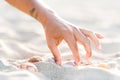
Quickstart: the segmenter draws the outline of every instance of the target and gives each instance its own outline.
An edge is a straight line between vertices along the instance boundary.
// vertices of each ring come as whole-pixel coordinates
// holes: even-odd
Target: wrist
[[[47,24],[51,23],[51,21],[53,21],[57,18],[56,13],[52,10],[48,10],[50,9],[46,10],[42,16],[40,15],[39,15],[37,20],[43,25],[43,28],[45,28]],[[39,14],[39,13],[38,12],[38,14]]]

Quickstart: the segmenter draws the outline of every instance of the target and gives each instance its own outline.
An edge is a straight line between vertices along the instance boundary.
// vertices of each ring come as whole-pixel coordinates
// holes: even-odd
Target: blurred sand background
[[[108,53],[115,53],[120,51],[120,37],[119,33],[120,29],[120,4],[119,6],[120,1],[118,0],[74,0],[76,1],[70,0],[66,0],[62,1],[58,0],[54,0],[50,1],[44,0],[46,4],[50,6],[52,8],[63,18],[73,23],[79,27],[81,27],[89,29],[95,32],[99,32],[104,35],[105,39],[101,40],[102,46],[102,50],[97,52],[94,50],[93,52],[105,54]],[[14,58],[20,57],[21,54],[25,55],[24,56],[28,53],[29,55],[36,54],[45,53],[49,53],[49,49],[47,47],[45,39],[44,32],[40,24],[35,20],[27,15],[26,15],[15,8],[11,6],[3,0],[1,0],[0,3],[0,28],[1,26],[0,33],[0,50],[1,54],[3,52],[5,53],[0,55],[11,57],[13,55],[9,55],[6,53],[15,54]],[[64,53],[69,53],[70,51],[67,46],[68,45],[61,45],[60,48],[63,54]]]
[[[45,3],[52,8],[63,18],[80,27],[89,29],[95,32],[99,32],[104,35],[104,39],[100,41],[102,45],[102,50],[100,51],[96,51],[93,46],[93,55],[103,55],[102,58],[94,57],[92,57],[96,60],[99,60],[105,62],[110,62],[110,60],[112,64],[109,65],[113,66],[117,66],[117,71],[119,70],[120,72],[120,37],[119,32],[120,34],[120,0],[62,0],[64,1],[59,0],[55,0],[47,1],[49,0],[44,0]],[[46,56],[47,58],[51,55],[46,43],[44,33],[44,31],[40,23],[39,23],[34,19],[27,15],[21,12],[15,8],[11,6],[3,0],[0,0],[0,57],[4,58],[17,59],[22,59],[30,57],[34,55],[39,55],[42,57]],[[64,42],[60,45],[60,49],[63,55],[69,53],[67,54],[72,54],[65,42]],[[44,66],[45,64],[41,63],[36,65],[42,65],[38,67],[38,68],[42,69],[44,74],[48,75],[47,72],[44,72],[45,68],[43,67],[48,67],[52,64],[47,64],[49,66]],[[108,76],[109,78],[111,74],[112,73],[107,73],[104,70],[102,76],[104,76],[102,79],[102,77],[96,80],[106,80],[105,77]],[[96,75],[96,71],[101,74],[102,73],[98,70],[87,69],[90,71],[88,71],[89,73],[94,72]],[[58,68],[54,67],[54,65],[52,65],[53,67],[48,68],[46,69],[51,70],[53,69],[54,71],[59,70]],[[109,80],[119,80],[119,78],[112,75],[111,77],[115,77],[117,79],[112,79],[112,78]],[[82,47],[80,45],[80,52],[84,52]],[[66,70],[66,73],[69,73],[69,69],[64,69],[63,72]],[[106,59],[105,54],[109,55],[106,61],[105,59]],[[89,74],[87,78],[82,80],[88,80],[89,78]],[[75,73],[74,77],[80,74]],[[65,80],[71,80],[69,79],[62,79]],[[49,76],[53,75],[54,78],[54,74],[49,75]],[[73,75],[71,72],[70,76]],[[111,56],[111,54],[113,55],[115,56]],[[83,73],[83,77],[84,79],[84,75]],[[110,74],[110,75],[106,75],[106,74]],[[2,80],[6,80],[8,79],[4,79]],[[104,71],[105,72],[105,76],[104,73]],[[95,74],[91,75],[94,76],[94,75]],[[11,80],[13,80],[12,77]],[[114,72],[115,68],[113,71]],[[57,79],[52,79],[55,80]],[[112,62],[113,59],[113,63]]]

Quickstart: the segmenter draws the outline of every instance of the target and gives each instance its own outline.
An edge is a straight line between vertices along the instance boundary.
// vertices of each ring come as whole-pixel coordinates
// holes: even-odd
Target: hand
[[[77,42],[78,42],[84,46],[86,53],[86,59],[87,59],[92,56],[92,51],[90,41],[89,39],[91,39],[94,43],[97,49],[101,48],[100,47],[100,45],[98,39],[104,38],[99,34],[95,34],[92,32],[88,30],[78,28],[74,25],[65,21],[57,16],[53,10],[48,7],[42,2],[39,0],[5,0],[8,2],[13,5],[13,6],[26,13],[33,17],[40,22],[43,26],[45,30],[47,43],[48,43],[48,46],[52,53],[54,57],[54,59],[57,64],[61,64],[62,62],[60,61],[62,61],[60,53],[57,47],[60,44],[62,40],[65,40],[72,51],[75,61],[75,65],[78,65],[80,62],[80,57],[78,49]]]
[[[74,63],[75,65],[79,65],[80,63],[80,56],[78,48],[77,43],[78,42],[84,46],[86,53],[86,57],[87,61],[89,57],[90,58],[92,54],[91,44],[90,43],[90,38],[94,44],[96,48],[96,49],[100,49],[100,45],[98,39],[102,39],[103,37],[103,36],[97,33],[94,33],[88,30],[84,29],[78,28],[74,25],[70,23],[65,21],[62,19],[58,17],[53,17],[51,18],[47,21],[45,25],[43,25],[45,30],[47,43],[49,48],[51,51],[54,57],[55,62],[60,65],[62,64],[62,60],[60,52],[57,47],[61,42],[63,40],[65,40],[68,45],[69,46],[71,50],[75,60]]]

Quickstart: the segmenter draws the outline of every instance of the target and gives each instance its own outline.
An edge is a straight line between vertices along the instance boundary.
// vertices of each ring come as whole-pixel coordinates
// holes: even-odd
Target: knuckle
[[[77,27],[73,27],[73,30],[78,30]]]
[[[75,27],[73,27],[73,31],[75,34],[75,31],[78,35],[80,31],[79,32],[79,28]]]
[[[89,34],[92,36],[95,34],[91,31],[89,31]]]
[[[66,35],[69,35],[67,36],[72,35],[72,32],[70,31],[66,31]]]
[[[70,31],[66,31],[64,34],[64,38],[68,39],[72,37],[71,36],[74,34]]]

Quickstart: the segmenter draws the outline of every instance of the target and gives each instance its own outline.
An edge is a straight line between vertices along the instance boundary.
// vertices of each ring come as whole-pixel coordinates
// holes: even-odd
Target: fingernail
[[[61,60],[59,63],[59,61],[55,61],[56,64],[60,66],[62,65],[62,64]]]

